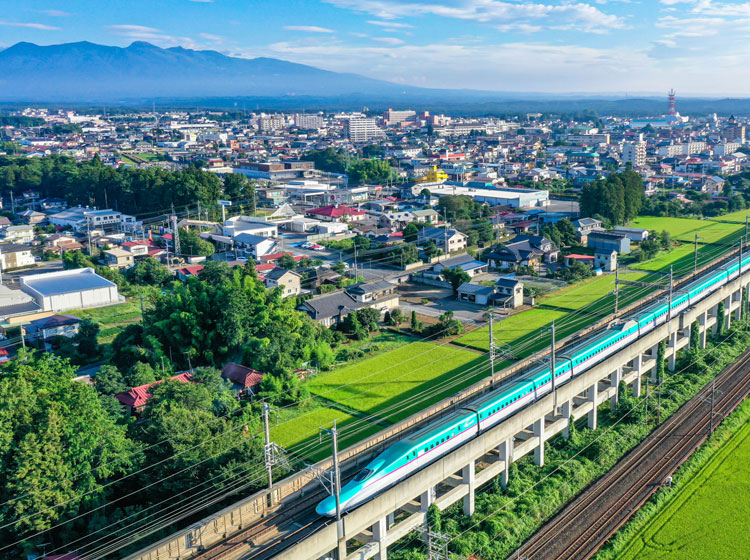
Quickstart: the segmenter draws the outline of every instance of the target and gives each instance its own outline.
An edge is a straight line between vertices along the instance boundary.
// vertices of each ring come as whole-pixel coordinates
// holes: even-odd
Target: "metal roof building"
[[[42,274],[25,276],[21,278],[21,289],[32,297],[43,310],[58,312],[62,311],[115,304],[121,302],[117,285],[96,274],[92,268],[83,268]]]

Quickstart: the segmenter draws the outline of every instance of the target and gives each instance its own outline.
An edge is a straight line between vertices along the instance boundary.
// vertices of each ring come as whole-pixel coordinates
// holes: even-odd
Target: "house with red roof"
[[[229,380],[233,385],[233,389],[237,391],[240,396],[252,396],[259,392],[263,374],[255,369],[231,362],[223,366],[221,376],[225,379]]]
[[[306,211],[307,216],[324,221],[334,222],[355,222],[362,221],[366,215],[366,212],[350,207],[337,204],[327,206],[313,209]]]
[[[161,384],[165,380],[160,380],[155,382],[132,388],[130,390],[115,394],[115,398],[125,406],[128,414],[133,414],[140,415],[148,400],[152,396],[150,389],[155,386]],[[190,382],[192,378],[191,372],[183,372],[183,373],[170,377],[169,380],[174,380],[182,382]]]
[[[197,276],[204,267],[203,265],[192,265],[181,268],[176,271],[176,275],[179,280],[185,282],[188,278],[192,277]]]

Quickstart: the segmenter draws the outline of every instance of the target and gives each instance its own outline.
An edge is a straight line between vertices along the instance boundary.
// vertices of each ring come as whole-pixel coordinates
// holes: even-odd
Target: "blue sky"
[[[750,41],[750,1],[676,0],[363,0],[126,0],[67,0],[63,2],[35,0],[0,0],[0,49],[21,41],[48,44],[86,40],[104,44],[125,46],[138,39],[164,47],[179,46],[198,49],[213,49],[229,55],[245,57],[269,56],[343,72],[353,72],[395,82],[429,87],[482,89],[503,91],[661,93],[673,87],[683,94],[750,95]]]

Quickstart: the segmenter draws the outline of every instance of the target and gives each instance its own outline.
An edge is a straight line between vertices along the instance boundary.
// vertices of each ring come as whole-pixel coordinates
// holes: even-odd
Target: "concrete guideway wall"
[[[345,540],[355,539],[361,546],[351,553],[338,555],[346,560],[387,559],[387,547],[414,530],[423,527],[428,504],[434,503],[443,509],[460,500],[464,500],[464,514],[473,515],[474,489],[502,474],[501,482],[507,484],[508,465],[512,462],[533,451],[536,465],[544,465],[544,442],[560,432],[567,432],[569,415],[579,419],[587,415],[589,428],[597,428],[597,407],[609,400],[615,406],[620,379],[630,386],[635,394],[640,394],[642,376],[650,373],[655,379],[657,347],[665,339],[668,343],[665,358],[673,369],[675,352],[688,345],[693,322],[698,320],[702,332],[715,329],[718,304],[723,301],[726,307],[725,324],[731,324],[732,314],[738,319],[742,304],[740,280],[734,281],[590,369],[557,388],[557,407],[554,395],[549,394],[468,442],[456,450],[350,512],[343,517]],[[303,558],[315,559],[327,557],[331,551],[343,546],[337,539],[337,526],[333,523],[279,554],[278,559],[289,560]],[[441,495],[434,494],[438,487],[453,487]],[[744,288],[750,281],[750,274],[746,273],[741,281]],[[475,470],[479,464],[486,465],[480,471]]]
[[[318,480],[309,468],[274,484],[272,490],[264,489],[204,519],[181,531],[127,557],[126,560],[153,560],[164,558],[174,558],[187,559],[197,554],[202,548],[212,546],[232,535],[255,524],[275,512],[281,502],[291,499],[301,499],[310,493],[319,491]],[[492,381],[488,377],[373,436],[340,452],[339,459],[346,468],[354,470],[367,463],[376,455],[415,426],[429,419],[433,420],[454,411],[456,406],[469,398],[479,396],[496,384],[543,360],[551,351],[547,348],[496,373]],[[737,312],[740,303],[729,296],[736,281],[699,303],[701,309],[711,307],[713,315],[709,316],[699,312],[702,323],[715,330],[715,309],[719,300],[732,300],[727,307],[726,316],[729,321],[730,310]],[[559,341],[556,345],[558,349],[609,324],[616,316],[609,315],[598,322]],[[665,296],[661,291],[621,309],[617,316],[623,316],[650,301]],[[331,468],[331,459],[317,462],[316,467],[324,470]],[[697,275],[717,266],[716,262],[698,269]],[[675,350],[670,346],[667,354],[672,365]],[[687,341],[680,337],[676,349],[682,348],[689,340],[689,336]],[[695,277],[694,273],[681,282],[686,282]],[[579,408],[576,417],[584,413]],[[705,330],[702,325],[703,337],[705,342]],[[743,278],[743,287],[749,281]],[[680,317],[690,313],[689,308]],[[746,271],[743,276],[748,277],[750,273]],[[551,437],[546,429],[547,438]]]

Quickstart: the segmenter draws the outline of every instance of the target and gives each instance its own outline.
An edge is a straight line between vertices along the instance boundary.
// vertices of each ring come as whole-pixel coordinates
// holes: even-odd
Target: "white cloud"
[[[392,46],[404,44],[404,41],[400,39],[392,37],[373,37],[372,40],[378,42],[389,45],[394,45]]]
[[[59,10],[53,9],[47,9],[45,10],[37,10],[39,14],[40,13],[53,17],[69,17],[71,14],[67,12]]]
[[[402,29],[413,28],[414,26],[410,24],[400,22],[390,21],[368,20],[367,23],[372,25],[379,26],[384,28],[393,29]]]
[[[25,28],[49,31],[58,30],[62,29],[60,27],[52,26],[44,24],[31,22],[12,22],[0,20],[0,26]]]
[[[176,36],[168,34],[159,29],[151,27],[139,25],[121,24],[105,26],[106,29],[117,35],[140,41],[147,41],[163,48],[170,47],[181,46],[186,48],[199,50],[207,47],[197,42],[193,38],[181,36]]]
[[[382,20],[392,20],[400,18],[429,15],[498,25],[523,24],[550,27],[555,25],[586,32],[599,32],[626,27],[624,20],[616,15],[606,13],[591,4],[566,0],[556,3],[524,2],[514,2],[502,0],[464,0],[459,2],[448,0],[402,2],[394,0],[324,0],[332,5],[372,15]]]
[[[211,34],[207,33],[200,33],[199,36],[203,39],[214,42],[220,43],[224,41],[225,37],[218,35]]]
[[[314,33],[323,33],[328,34],[335,33],[335,31],[331,29],[317,26],[295,25],[289,25],[282,28],[289,31],[294,31]]]

